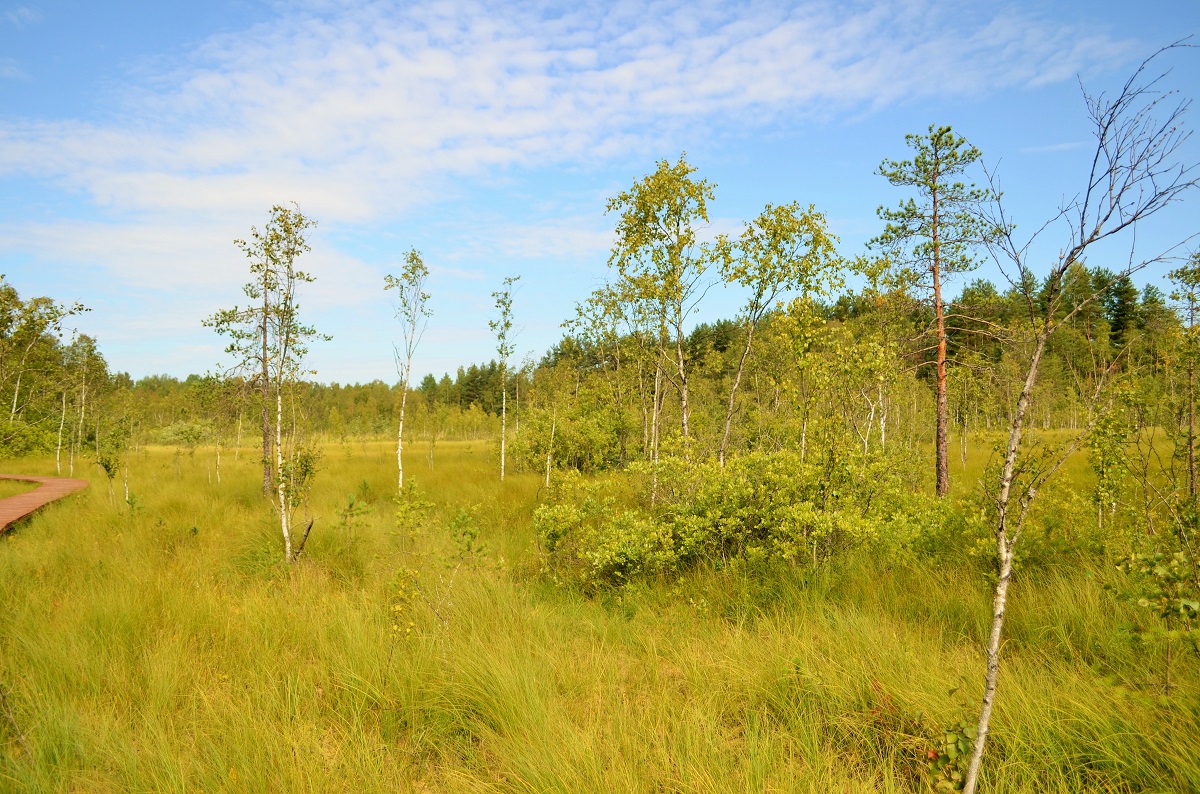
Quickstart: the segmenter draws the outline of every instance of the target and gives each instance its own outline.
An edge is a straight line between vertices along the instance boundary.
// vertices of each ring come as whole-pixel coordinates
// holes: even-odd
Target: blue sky
[[[304,266],[319,278],[301,296],[303,312],[334,341],[315,346],[309,361],[322,381],[396,380],[390,345],[398,336],[382,281],[415,245],[431,268],[432,320],[415,362],[417,372],[441,372],[495,355],[487,327],[494,292],[508,274],[522,276],[515,302],[519,357],[541,353],[561,335],[560,324],[605,277],[614,219],[604,215],[605,200],[680,151],[717,187],[711,232],[736,231],[768,202],[815,203],[852,257],[881,228],[874,209],[905,197],[873,173],[882,159],[905,157],[904,135],[943,122],[969,138],[999,172],[1010,211],[1019,224],[1034,229],[1083,186],[1091,141],[1079,82],[1092,92],[1115,90],[1139,60],[1161,46],[1200,29],[1200,2],[949,2],[933,0],[601,3],[403,2],[210,0],[204,3],[0,1],[0,271],[26,296],[46,294],[92,307],[77,327],[97,337],[111,367],[134,374],[208,372],[223,362],[223,341],[201,326],[202,317],[239,302],[247,264],[231,241],[265,222],[270,205],[293,201],[318,222]],[[1164,213],[1137,235],[1140,253],[1200,231],[1197,197]],[[1200,49],[1171,54],[1167,83],[1187,97],[1200,97]],[[733,316],[740,296],[714,288],[696,319]],[[1200,143],[1191,140],[1186,155],[1200,162]]]

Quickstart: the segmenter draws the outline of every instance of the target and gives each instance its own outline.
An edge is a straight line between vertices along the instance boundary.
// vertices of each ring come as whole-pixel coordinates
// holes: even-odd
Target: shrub
[[[550,572],[590,587],[623,584],[638,576],[673,575],[704,560],[722,564],[737,560],[752,564],[780,562],[816,565],[850,548],[867,547],[891,554],[908,554],[928,534],[939,530],[946,510],[927,497],[914,495],[896,459],[852,454],[818,463],[802,463],[796,453],[753,454],[731,460],[723,469],[715,463],[697,463],[680,458],[663,458],[658,465],[639,463],[629,469],[641,484],[640,504],[622,508],[596,484],[584,484],[580,477],[566,478],[552,491],[550,503],[538,508],[533,520]]]
[[[0,455],[10,458],[14,458],[41,452],[49,452],[54,450],[56,445],[56,433],[48,429],[18,421],[5,424],[0,430]]]

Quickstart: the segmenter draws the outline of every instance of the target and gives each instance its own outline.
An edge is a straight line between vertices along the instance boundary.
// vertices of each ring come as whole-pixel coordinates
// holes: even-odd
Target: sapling
[[[1000,200],[987,207],[982,221],[999,232],[989,245],[992,256],[1023,302],[1024,378],[1013,410],[995,497],[996,514],[995,533],[997,573],[988,641],[985,683],[964,789],[969,794],[976,790],[997,690],[1003,629],[1016,546],[1038,492],[1080,442],[1078,436],[1054,462],[1030,472],[1023,440],[1031,400],[1048,342],[1071,318],[1103,297],[1108,283],[1068,304],[1064,288],[1069,271],[1083,262],[1092,247],[1125,232],[1130,239],[1130,259],[1117,277],[1125,276],[1165,259],[1173,249],[1149,258],[1137,257],[1134,236],[1137,225],[1178,200],[1197,185],[1194,166],[1180,163],[1181,148],[1190,135],[1181,124],[1189,102],[1174,100],[1174,92],[1161,90],[1162,74],[1151,78],[1146,74],[1155,58],[1180,45],[1171,45],[1142,62],[1115,97],[1084,95],[1096,142],[1084,189],[1030,237],[1020,242]],[[1041,234],[1058,221],[1066,226],[1067,235],[1056,260],[1043,280],[1035,278],[1029,261]]]

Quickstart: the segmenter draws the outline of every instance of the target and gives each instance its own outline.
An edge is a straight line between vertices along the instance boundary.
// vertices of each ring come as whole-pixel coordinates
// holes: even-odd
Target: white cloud
[[[575,167],[677,151],[675,141],[704,131],[733,134],[782,120],[867,112],[934,95],[963,96],[1066,79],[1091,64],[1114,61],[1127,51],[1122,41],[1019,14],[950,9],[936,0],[823,0],[799,3],[629,2],[555,6],[454,0],[413,3],[396,0],[312,0],[301,5],[281,4],[277,20],[215,36],[177,59],[172,68],[129,88],[104,118],[19,121],[0,117],[0,175],[37,180],[84,199],[103,220],[15,223],[0,226],[0,252],[50,263],[75,263],[96,282],[135,286],[145,295],[137,315],[110,318],[105,337],[132,340],[154,327],[184,334],[204,315],[231,302],[244,278],[244,264],[230,242],[275,203],[294,199],[332,235],[304,264],[321,278],[306,304],[318,312],[380,300],[381,269],[338,249],[337,234],[379,228],[457,192],[459,183],[521,167]],[[612,234],[602,218],[582,218],[577,204],[544,223],[495,217],[471,224],[435,271],[455,283],[479,279],[479,264],[493,258],[603,262]],[[17,26],[38,22],[37,13],[19,5],[2,19]],[[0,78],[14,76],[16,65],[0,59]]]
[[[1032,154],[1058,153],[1080,149],[1088,145],[1088,141],[1071,141],[1053,144],[1025,147],[1020,149],[1021,153]]]
[[[19,5],[10,8],[0,13],[0,19],[1,19],[19,30],[41,21],[42,17],[38,11],[27,6]]]
[[[649,151],[679,126],[762,122],[781,116],[880,106],[933,94],[974,94],[998,87],[1064,79],[1088,62],[1123,50],[1115,41],[1012,15],[963,22],[935,3],[908,2],[858,4],[809,3],[793,9],[767,4],[725,7],[716,4],[596,5],[551,18],[547,8],[471,3],[320,3],[242,32],[214,37],[155,85],[130,93],[123,107],[108,120],[0,124],[0,171],[49,178],[118,211],[246,213],[285,196],[294,197],[321,217],[354,222],[385,217],[438,195],[445,177],[512,165],[552,163]]]

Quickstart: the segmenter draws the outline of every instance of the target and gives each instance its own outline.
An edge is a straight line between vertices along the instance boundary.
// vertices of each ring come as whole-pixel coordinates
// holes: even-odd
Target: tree
[[[985,208],[980,221],[998,232],[988,247],[995,261],[1024,302],[1024,375],[1012,416],[995,499],[996,514],[995,535],[997,572],[988,642],[985,685],[963,791],[972,794],[976,788],[997,688],[1002,634],[1015,548],[1037,493],[1079,444],[1081,436],[1068,445],[1061,455],[1040,465],[1022,450],[1022,432],[1047,345],[1053,334],[1086,306],[1103,299],[1108,285],[1076,300],[1073,308],[1065,309],[1067,293],[1063,286],[1072,267],[1083,261],[1088,250],[1123,233],[1134,239],[1137,226],[1197,186],[1196,166],[1180,163],[1181,149],[1189,134],[1181,124],[1188,102],[1174,100],[1175,92],[1161,89],[1164,73],[1151,78],[1146,74],[1154,60],[1180,44],[1159,51],[1141,63],[1115,96],[1083,94],[1097,144],[1082,191],[1028,238],[1018,241],[1012,224],[998,199]],[[1030,257],[1045,230],[1065,226],[1066,233],[1040,294],[1035,290]],[[1172,249],[1150,257],[1139,257],[1131,240],[1128,264],[1116,274],[1119,279],[1165,259]]]
[[[293,385],[302,373],[301,364],[311,339],[329,339],[300,322],[297,286],[316,279],[295,267],[297,258],[310,249],[305,237],[306,230],[316,225],[293,204],[293,208],[274,205],[264,230],[251,229],[250,240],[234,240],[250,262],[251,281],[242,289],[253,304],[220,311],[203,322],[231,339],[227,352],[236,358],[232,370],[249,372],[259,388],[262,404],[263,456],[263,494],[271,495],[280,518],[286,562],[295,562],[302,550],[304,539],[293,549],[291,519],[312,470],[312,456],[295,448],[295,433],[289,433],[285,450],[283,399],[285,388]],[[274,401],[275,420],[273,428],[269,408]]]
[[[497,313],[497,317],[489,322],[489,327],[496,336],[499,365],[501,400],[500,471],[501,482],[505,477],[506,425],[506,384],[508,360],[514,351],[514,336],[512,328],[512,286],[519,280],[521,276],[512,276],[504,279],[504,289],[492,293]]]
[[[949,489],[948,460],[947,334],[945,305],[942,295],[943,279],[950,274],[968,270],[976,265],[971,253],[972,247],[996,238],[996,230],[983,223],[976,209],[991,197],[991,192],[954,180],[981,158],[981,152],[953,133],[951,127],[931,125],[927,135],[906,135],[906,144],[917,152],[912,160],[883,160],[877,172],[895,186],[915,189],[920,200],[910,199],[895,209],[878,208],[877,213],[887,224],[883,233],[871,241],[870,245],[884,249],[901,263],[918,268],[911,274],[914,282],[931,290],[936,328],[936,494],[944,497]]]
[[[63,319],[89,310],[77,302],[68,307],[47,297],[37,297],[22,301],[13,287],[4,281],[4,276],[0,273],[0,381],[13,380],[9,424],[13,423],[21,407],[22,380],[29,368],[31,354],[38,345],[61,336]]]
[[[669,333],[674,337],[673,373],[668,375],[680,395],[682,433],[685,440],[689,437],[689,388],[684,329],[686,319],[693,311],[706,290],[703,277],[708,265],[716,255],[715,247],[702,245],[697,242],[697,225],[709,222],[707,202],[713,198],[714,186],[706,180],[692,178],[695,169],[682,155],[674,166],[665,160],[659,161],[655,172],[636,182],[631,189],[607,201],[606,212],[619,212],[616,242],[609,260],[610,267],[615,266],[623,283],[618,289],[647,304],[657,324],[659,360],[664,359]]]
[[[735,250],[722,258],[720,267],[726,283],[738,283],[752,291],[741,313],[741,323],[745,332],[745,342],[730,390],[719,451],[719,464],[724,466],[735,406],[735,398],[752,348],[755,332],[764,317],[784,291],[826,294],[826,280],[831,277],[835,258],[834,237],[827,233],[824,216],[811,205],[806,210],[794,203],[778,207],[768,204],[758,218],[746,225]]]
[[[400,276],[385,275],[385,290],[396,290],[395,315],[401,326],[402,344],[393,346],[396,366],[400,379],[401,399],[397,437],[398,490],[402,493],[404,472],[402,457],[405,410],[412,367],[412,358],[426,328],[431,313],[427,305],[430,296],[423,290],[429,273],[419,253],[414,247],[405,256],[405,263]]]
[[[1187,447],[1186,452],[1189,500],[1195,509],[1198,494],[1196,438],[1196,362],[1199,346],[1200,329],[1197,325],[1197,310],[1200,303],[1200,252],[1194,252],[1185,265],[1172,271],[1169,275],[1176,288],[1171,295],[1172,300],[1181,303],[1185,319],[1185,332],[1182,345],[1187,377],[1186,396],[1187,428]]]
[[[94,401],[99,386],[108,380],[107,364],[98,349],[95,339],[87,335],[78,335],[64,351],[63,411],[59,431],[59,451],[56,455],[56,462],[60,460],[62,433],[66,418],[66,394],[68,389],[73,389],[77,397],[78,418],[72,422],[71,435],[68,439],[68,471],[73,477],[76,454],[81,453],[85,439],[89,395]]]

